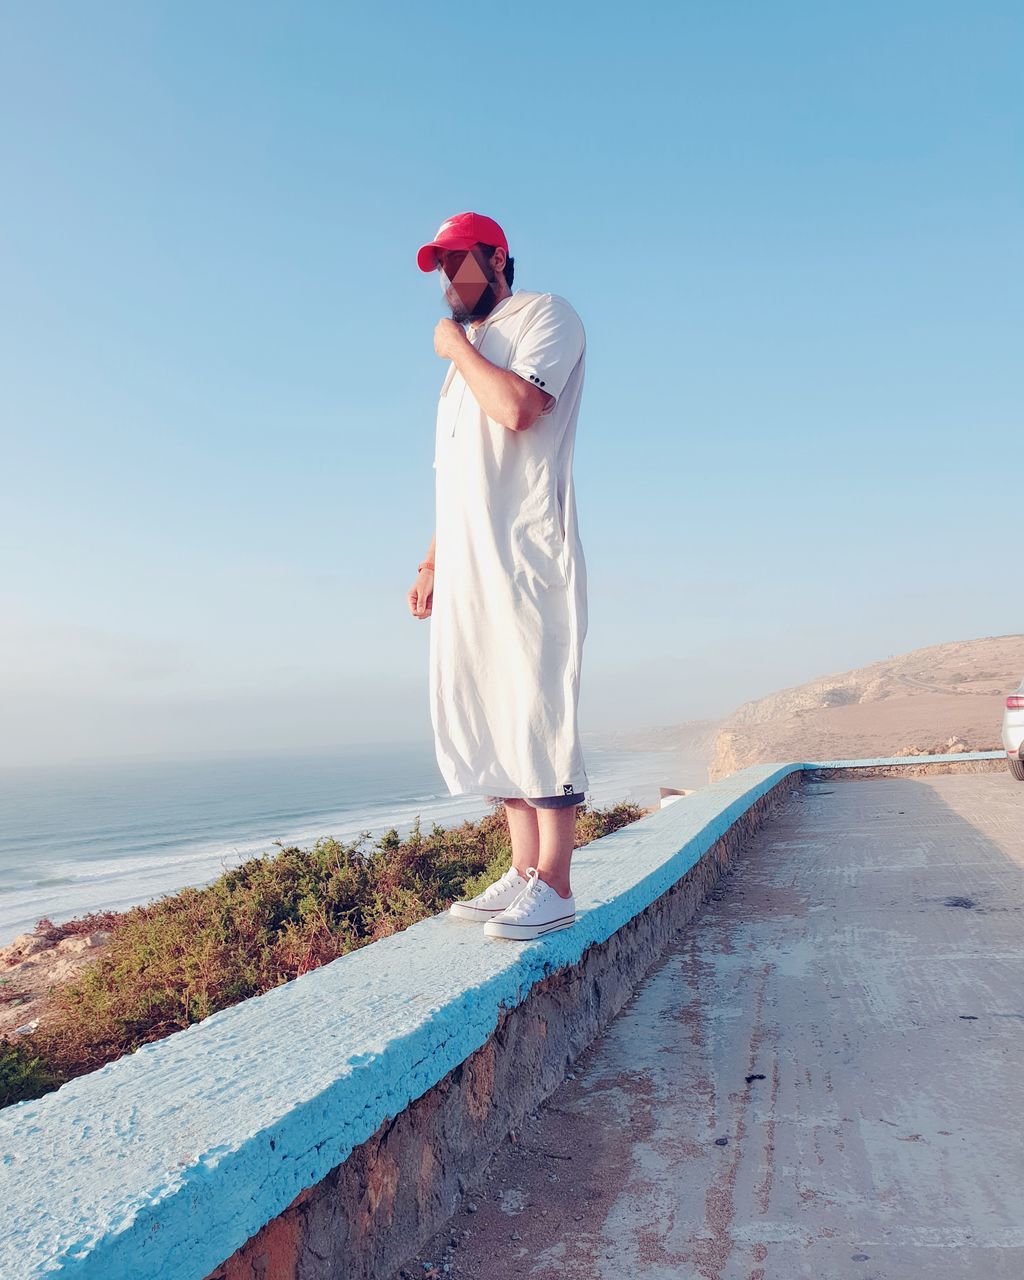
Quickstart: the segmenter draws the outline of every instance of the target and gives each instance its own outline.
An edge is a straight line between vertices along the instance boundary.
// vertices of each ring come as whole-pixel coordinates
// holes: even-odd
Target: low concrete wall
[[[477,1179],[509,1132],[561,1085],[575,1058],[616,1014],[665,947],[672,934],[692,919],[740,844],[790,792],[794,782],[787,776],[753,802],[682,877],[606,940],[589,945],[580,960],[537,982],[519,1005],[500,1014],[496,1028],[485,1044],[361,1146],[323,1181],[305,1193],[214,1273],[209,1280],[331,1280],[369,1280],[390,1275],[455,1212],[460,1194]]]
[[[576,851],[572,867],[578,919],[573,927],[528,943],[501,943],[443,912],[65,1085],[54,1094],[0,1111],[0,1275],[9,1280],[63,1273],[92,1280],[291,1279],[382,1276],[409,1256],[449,1215],[461,1190],[478,1174],[509,1130],[561,1082],[567,1067],[621,1006],[674,931],[690,919],[740,841],[755,829],[805,769],[856,767],[858,762],[753,766]],[[867,768],[920,762],[872,761]]]

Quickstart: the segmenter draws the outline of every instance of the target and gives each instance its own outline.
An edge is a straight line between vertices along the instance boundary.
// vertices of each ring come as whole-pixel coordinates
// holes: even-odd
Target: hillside
[[[752,763],[792,760],[859,758],[998,748],[1003,699],[1024,677],[1024,635],[1017,634],[937,645],[822,678],[744,704],[720,725],[709,773],[712,782]]]

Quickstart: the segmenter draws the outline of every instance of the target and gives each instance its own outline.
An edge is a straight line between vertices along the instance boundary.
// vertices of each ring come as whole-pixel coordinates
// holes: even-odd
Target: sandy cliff
[[[998,749],[1004,696],[1024,677],[1024,635],[1018,634],[943,644],[913,651],[862,668],[822,678],[744,704],[720,725],[709,773],[712,781],[753,763],[804,759],[859,758],[963,750]]]

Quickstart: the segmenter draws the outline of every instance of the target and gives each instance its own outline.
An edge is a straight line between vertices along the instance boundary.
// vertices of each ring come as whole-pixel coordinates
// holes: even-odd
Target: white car
[[[1002,741],[1007,754],[1007,760],[1010,771],[1014,778],[1024,781],[1024,679],[1016,692],[1007,695],[1002,726]]]

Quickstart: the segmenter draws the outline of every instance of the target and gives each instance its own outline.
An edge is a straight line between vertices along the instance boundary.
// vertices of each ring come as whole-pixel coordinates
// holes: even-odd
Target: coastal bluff
[[[934,645],[882,660],[860,668],[820,678],[743,704],[719,725],[709,767],[710,780],[721,779],[752,764],[791,759],[855,758],[928,755],[998,749],[1004,697],[1024,676],[1024,633]]]

